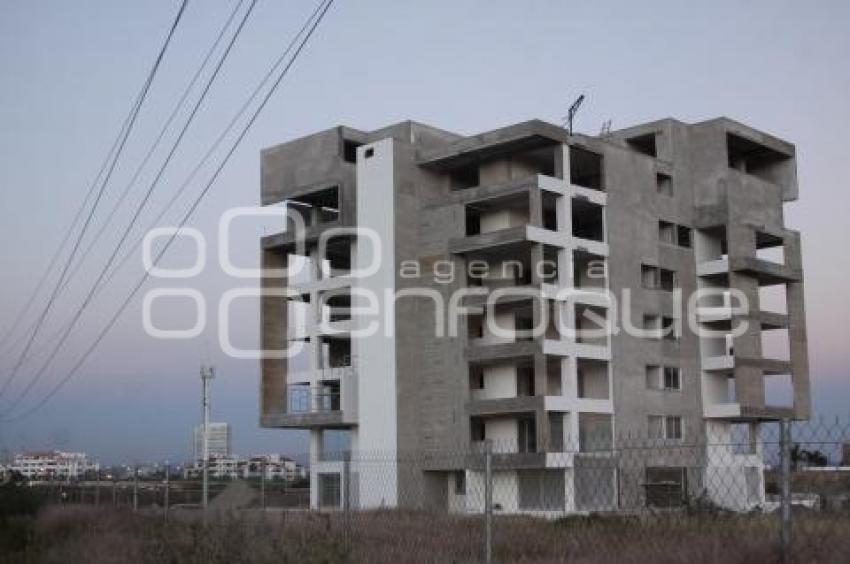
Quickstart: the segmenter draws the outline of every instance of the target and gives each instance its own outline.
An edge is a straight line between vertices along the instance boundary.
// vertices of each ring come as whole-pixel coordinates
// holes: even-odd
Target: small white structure
[[[235,455],[223,457],[211,457],[209,461],[209,475],[215,479],[239,479],[260,478],[264,472],[266,480],[273,480],[277,479],[291,481],[307,477],[307,471],[302,465],[293,460],[278,454],[262,454],[253,456],[247,458]],[[202,471],[202,464],[200,460],[185,468],[184,475],[188,478],[195,478],[200,476]]]

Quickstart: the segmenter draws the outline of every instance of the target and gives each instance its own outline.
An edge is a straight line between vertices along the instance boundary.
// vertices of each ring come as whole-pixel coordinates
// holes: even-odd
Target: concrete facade
[[[681,470],[682,487],[734,508],[748,508],[764,500],[759,425],[783,417],[808,418],[810,407],[800,236],[783,225],[783,204],[797,198],[794,146],[726,118],[691,125],[668,119],[598,136],[570,135],[560,127],[534,120],[467,137],[409,121],[369,133],[341,126],[262,151],[262,202],[298,215],[286,231],[262,239],[263,266],[290,269],[286,276],[263,278],[262,343],[267,352],[299,344],[304,350],[291,359],[268,353],[262,362],[261,425],[310,429],[313,505],[340,498],[342,457],[327,445],[330,434],[343,435],[351,452],[393,454],[378,474],[353,462],[352,498],[362,507],[429,504],[474,512],[481,505],[480,464],[460,453],[480,452],[482,440],[494,445],[504,510],[569,512],[647,503],[646,484]],[[614,458],[636,438],[651,439],[661,446],[624,469]],[[784,405],[770,405],[767,379],[785,384]],[[729,447],[743,431],[753,446],[742,453]],[[784,354],[776,358],[764,339],[779,335]],[[682,461],[681,444],[702,445]],[[466,315],[452,317],[449,304],[460,304]],[[698,291],[710,292],[691,305],[688,299]],[[534,491],[546,491],[547,502],[535,501]],[[303,223],[303,237],[295,238],[294,223]],[[415,452],[417,465],[399,462]],[[720,475],[724,490],[711,484]]]

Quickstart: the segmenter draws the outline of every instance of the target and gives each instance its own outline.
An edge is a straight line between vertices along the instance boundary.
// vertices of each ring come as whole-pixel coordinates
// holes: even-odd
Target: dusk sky
[[[206,235],[209,256],[201,277],[188,281],[151,281],[151,285],[195,286],[206,295],[207,335],[186,341],[157,341],[142,331],[141,294],[78,374],[41,410],[15,423],[0,422],[0,447],[11,449],[57,448],[90,452],[105,461],[184,460],[190,456],[190,431],[200,416],[198,369],[201,361],[215,363],[219,374],[213,385],[213,419],[232,423],[236,453],[305,451],[306,433],[258,428],[258,362],[228,359],[218,348],[216,319],[220,294],[230,288],[257,283],[225,276],[216,262],[217,221],[223,210],[259,203],[260,149],[339,124],[369,130],[409,118],[468,135],[535,117],[559,123],[570,102],[582,92],[587,98],[576,120],[577,130],[594,135],[608,119],[616,129],[669,116],[689,123],[726,115],[796,144],[801,199],[786,206],[786,225],[802,231],[811,369],[816,414],[850,417],[850,341],[846,327],[850,306],[844,279],[850,269],[850,195],[844,171],[850,159],[850,32],[850,3],[842,1],[798,2],[757,1],[747,2],[364,1],[338,0],[190,223]],[[176,0],[146,2],[1,0],[0,5],[0,255],[0,335],[22,333],[36,316],[34,309],[20,326],[11,326],[56,249],[144,79],[178,7]],[[133,242],[164,205],[315,7],[314,2],[260,0],[134,233]],[[235,4],[230,1],[191,1],[171,46],[93,226],[95,233]],[[35,373],[50,344],[99,271],[156,170],[167,145],[162,148],[51,317],[9,395],[14,397]],[[22,405],[23,409],[45,395],[79,357],[143,271],[139,251],[85,313],[79,328]],[[229,250],[241,266],[257,265],[261,224],[242,221]],[[233,339],[245,347],[257,342],[258,305],[247,300],[234,309]],[[192,308],[179,302],[158,312],[160,325],[182,328],[191,324]],[[213,170],[209,166],[162,223],[173,225]],[[190,246],[180,243],[166,263],[176,267],[191,263]],[[0,382],[8,375],[18,356],[0,348]],[[0,398],[0,413],[10,398]]]

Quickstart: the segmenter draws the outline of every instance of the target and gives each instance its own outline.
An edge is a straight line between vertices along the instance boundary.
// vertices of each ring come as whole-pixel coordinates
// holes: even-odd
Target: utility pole
[[[780,485],[781,501],[780,506],[781,526],[780,531],[781,553],[781,560],[783,564],[791,563],[792,524],[791,501],[791,424],[789,419],[783,418],[780,422],[780,453],[781,457],[780,474]]]
[[[266,508],[266,493],[265,489],[266,473],[266,459],[264,455],[261,462],[261,481],[260,485],[261,507],[264,512]]]
[[[139,473],[138,464],[135,464],[134,468],[133,485],[133,510],[135,513],[138,509],[138,481]]]
[[[492,442],[488,440],[484,443],[485,453],[484,463],[485,479],[485,490],[484,494],[485,500],[484,514],[485,536],[485,564],[492,564],[493,528],[493,483],[492,460]]]
[[[209,424],[210,402],[209,391],[210,381],[214,378],[215,370],[213,366],[205,366],[201,365],[200,373],[202,384],[202,402],[203,418],[202,441],[202,507],[206,510],[208,503],[208,478],[209,456],[208,446],[209,436]]]
[[[167,522],[168,518],[169,505],[170,473],[170,466],[168,461],[166,459],[165,466],[165,480],[164,501],[163,499],[164,507],[164,518]]]

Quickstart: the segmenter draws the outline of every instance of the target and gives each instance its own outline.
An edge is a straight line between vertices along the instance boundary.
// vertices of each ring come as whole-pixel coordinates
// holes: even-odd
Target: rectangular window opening
[[[626,142],[630,148],[638,152],[657,159],[656,132],[646,134],[633,137],[626,140]]]
[[[672,176],[662,173],[656,173],[656,185],[657,193],[667,196],[672,197],[674,193]]]
[[[570,154],[570,182],[574,185],[599,190],[604,190],[603,159],[602,155],[576,146],[570,146],[569,150]]]
[[[346,139],[343,139],[343,158],[345,162],[356,163],[357,149],[363,144],[358,142]]]
[[[605,241],[604,211],[604,207],[581,198],[572,198],[572,233],[574,237],[603,242]]]
[[[448,173],[450,190],[461,190],[478,186],[480,184],[479,169],[478,165],[474,164],[455,168]]]

